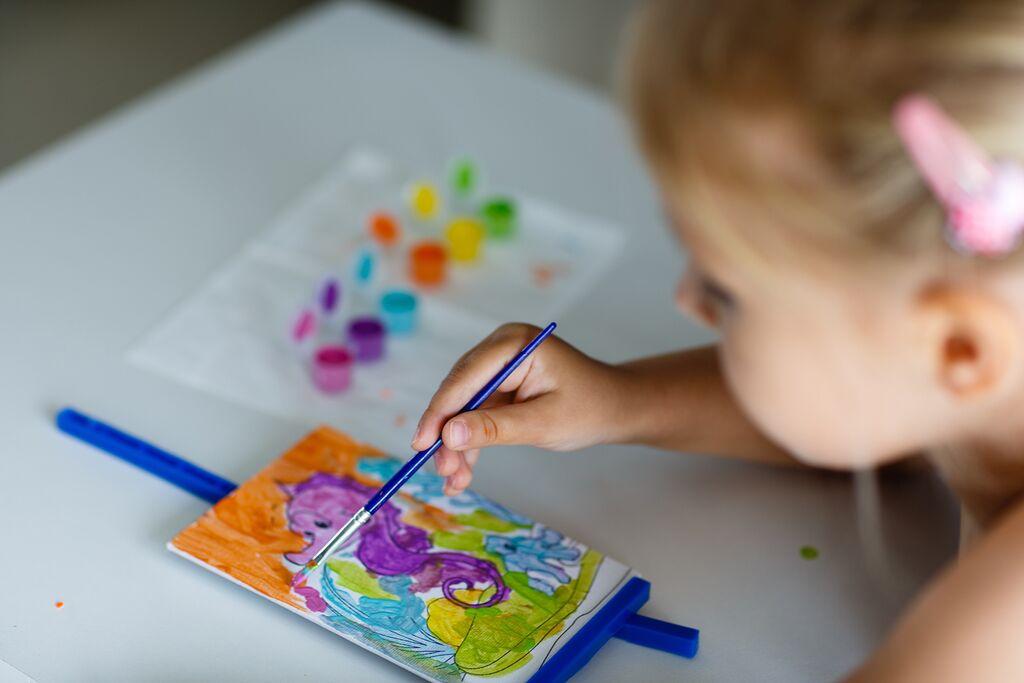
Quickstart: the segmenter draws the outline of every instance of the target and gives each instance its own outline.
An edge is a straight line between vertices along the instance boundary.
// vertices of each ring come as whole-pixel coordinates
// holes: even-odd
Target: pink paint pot
[[[351,375],[353,358],[347,347],[340,345],[326,345],[318,348],[313,355],[311,371],[313,383],[320,391],[330,394],[338,393],[347,389],[351,382]]]

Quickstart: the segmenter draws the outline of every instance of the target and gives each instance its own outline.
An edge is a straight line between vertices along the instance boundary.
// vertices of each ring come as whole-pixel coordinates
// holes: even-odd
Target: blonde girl
[[[545,344],[504,384],[500,398],[476,413],[451,417],[461,404],[536,332],[527,325],[505,325],[464,356],[444,382],[420,421],[412,446],[424,449],[441,433],[446,443],[436,461],[451,494],[468,487],[481,448],[496,444],[531,444],[559,451],[610,442],[640,443],[668,449],[838,469],[864,469],[924,452],[963,503],[965,522],[979,537],[918,599],[880,648],[849,680],[890,681],[1024,681],[1024,258],[1018,245],[1024,213],[1024,3],[1013,0],[662,0],[645,7],[633,30],[627,70],[627,96],[639,143],[657,180],[672,227],[691,257],[675,298],[681,309],[718,329],[719,344],[614,366],[587,357],[560,339]]]

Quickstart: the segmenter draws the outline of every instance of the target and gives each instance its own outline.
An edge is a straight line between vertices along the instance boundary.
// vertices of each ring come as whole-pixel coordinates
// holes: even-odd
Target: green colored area
[[[435,532],[431,537],[432,542],[434,546],[477,553],[484,553],[484,535],[481,531],[471,530],[457,533],[442,531]]]
[[[803,559],[808,560],[814,560],[818,558],[820,553],[816,547],[809,545],[805,545],[800,548],[800,555]]]
[[[390,593],[381,588],[377,578],[373,577],[361,566],[356,563],[332,558],[327,561],[327,565],[334,575],[333,579],[336,585],[365,596],[378,599],[398,600],[397,596]]]
[[[512,590],[508,600],[489,608],[462,608],[449,601],[442,599],[432,601],[428,608],[428,627],[443,640],[456,648],[455,663],[464,672],[477,676],[502,676],[530,662],[532,651],[541,641],[558,633],[564,626],[565,619],[576,611],[591,589],[602,555],[588,550],[581,560],[579,578],[560,587],[551,596],[528,587],[525,573],[507,573],[504,578]]]
[[[477,187],[477,171],[475,166],[471,160],[467,159],[459,159],[453,165],[450,180],[452,189],[457,196],[465,198],[471,195]]]
[[[514,236],[517,229],[517,206],[513,200],[505,197],[495,197],[484,202],[480,209],[480,216],[486,226],[489,237],[497,239],[508,239]]]
[[[477,508],[472,513],[457,515],[454,517],[455,521],[462,525],[493,532],[506,533],[521,528],[529,528],[529,525],[518,525],[514,523],[500,518],[481,508]]]

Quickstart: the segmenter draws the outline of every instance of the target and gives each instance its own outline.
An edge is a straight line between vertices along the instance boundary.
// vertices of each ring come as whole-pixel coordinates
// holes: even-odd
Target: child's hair
[[[996,157],[1024,160],[1024,3],[1017,0],[653,0],[637,19],[628,53],[626,92],[641,148],[670,192],[678,195],[700,231],[728,248],[764,254],[766,244],[787,248],[812,246],[848,257],[858,254],[877,261],[885,255],[942,254],[946,264],[953,260],[943,238],[944,215],[912,164],[892,126],[893,107],[905,94],[922,93],[933,97],[983,146]],[[723,227],[715,206],[701,189],[709,179],[737,189],[787,233],[755,236],[742,225]],[[801,149],[811,163],[802,173],[790,172],[782,155],[773,163],[771,145]],[[750,143],[754,137],[770,158],[755,162]]]

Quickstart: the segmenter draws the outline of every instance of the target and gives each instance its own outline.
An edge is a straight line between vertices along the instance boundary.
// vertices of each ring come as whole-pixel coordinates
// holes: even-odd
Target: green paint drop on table
[[[808,560],[816,560],[819,556],[819,551],[816,547],[809,545],[805,545],[800,548],[800,555],[803,559]]]

